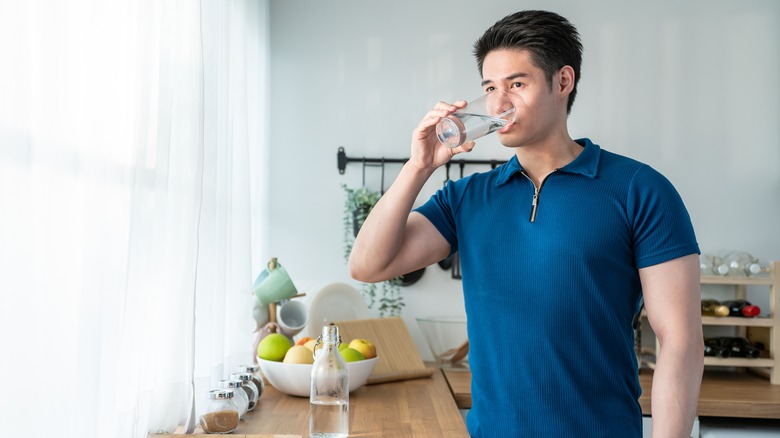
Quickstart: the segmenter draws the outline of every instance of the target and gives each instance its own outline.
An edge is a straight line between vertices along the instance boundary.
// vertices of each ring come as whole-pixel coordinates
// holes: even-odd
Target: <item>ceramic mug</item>
[[[253,286],[253,292],[257,298],[261,305],[269,305],[270,303],[280,301],[291,297],[297,294],[297,290],[285,269],[278,263],[276,258],[272,258],[267,265],[267,269],[260,273]]]
[[[302,331],[308,321],[308,308],[302,301],[294,300],[288,300],[277,307],[277,322],[281,333],[291,338]]]

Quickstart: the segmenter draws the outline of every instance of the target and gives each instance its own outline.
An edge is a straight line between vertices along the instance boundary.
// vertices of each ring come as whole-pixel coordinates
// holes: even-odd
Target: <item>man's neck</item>
[[[570,163],[582,152],[583,148],[573,140],[567,134],[550,138],[544,141],[516,148],[515,152],[519,162],[525,172],[531,179],[538,188],[546,176],[558,169]]]

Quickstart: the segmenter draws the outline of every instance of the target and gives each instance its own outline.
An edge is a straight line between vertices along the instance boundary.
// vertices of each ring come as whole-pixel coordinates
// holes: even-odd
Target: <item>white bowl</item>
[[[294,364],[264,360],[258,357],[258,363],[263,373],[273,387],[284,393],[295,396],[308,397],[310,393],[311,372],[312,364]],[[378,357],[352,362],[347,362],[347,366],[349,370],[349,391],[351,392],[365,385],[376,364]]]

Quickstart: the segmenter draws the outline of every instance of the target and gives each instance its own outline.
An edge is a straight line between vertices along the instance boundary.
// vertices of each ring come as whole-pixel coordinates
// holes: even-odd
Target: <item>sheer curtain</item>
[[[252,361],[252,329],[250,288],[264,242],[265,171],[267,62],[267,1],[259,0],[100,0],[34,1],[0,3],[0,293],[0,335],[4,347],[0,368],[4,394],[0,399],[3,436],[145,437],[148,432],[184,430],[195,404],[237,365]]]

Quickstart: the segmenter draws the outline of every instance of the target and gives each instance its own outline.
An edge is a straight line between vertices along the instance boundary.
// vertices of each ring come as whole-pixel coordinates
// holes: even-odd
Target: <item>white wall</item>
[[[480,93],[479,78],[471,53],[471,45],[491,23],[517,9],[548,8],[566,16],[578,27],[585,47],[582,80],[570,120],[570,133],[575,137],[588,136],[604,148],[644,161],[664,173],[677,187],[689,207],[702,250],[737,248],[747,250],[764,259],[780,259],[780,87],[780,2],[772,0],[681,0],[580,2],[429,0],[368,1],[277,0],[271,2],[270,204],[268,210],[271,234],[266,255],[279,257],[298,285],[326,281],[350,281],[342,254],[342,182],[354,188],[361,184],[362,167],[351,163],[343,176],[336,168],[336,148],[344,146],[349,156],[408,157],[410,133],[421,116],[439,100],[470,99]],[[425,359],[430,357],[414,322],[414,316],[463,312],[461,283],[434,264],[417,284],[404,289],[407,305],[403,314]],[[469,158],[506,158],[511,154],[493,138],[485,138]],[[418,198],[418,206],[444,181],[442,168]],[[379,190],[379,170],[368,169],[367,185]],[[385,184],[389,185],[399,168],[389,164]],[[466,173],[488,169],[467,167]]]

